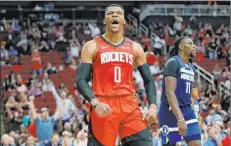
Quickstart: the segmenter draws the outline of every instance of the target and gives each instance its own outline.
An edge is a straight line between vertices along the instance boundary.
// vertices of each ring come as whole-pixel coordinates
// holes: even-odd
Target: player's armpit
[[[88,83],[89,79],[90,81],[92,70],[92,64],[83,62],[78,66],[77,75],[77,83],[76,81],[77,88],[80,93],[81,94],[85,97],[84,98],[90,102],[92,99],[96,98],[96,97],[93,92],[91,88]]]
[[[81,62],[89,63],[93,64],[92,63],[96,54],[97,46],[96,42],[94,40],[90,40],[92,41],[89,41],[86,43],[84,45],[81,52]]]
[[[151,73],[149,66],[146,62],[145,64],[138,66],[138,69],[143,79],[144,83],[145,90],[148,98],[149,104],[156,104],[156,98],[157,94],[155,84],[152,76]]]

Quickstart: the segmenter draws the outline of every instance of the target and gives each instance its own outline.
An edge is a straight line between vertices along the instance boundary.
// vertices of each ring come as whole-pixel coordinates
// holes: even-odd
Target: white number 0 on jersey
[[[114,70],[114,82],[117,83],[121,82],[121,67],[115,67]]]

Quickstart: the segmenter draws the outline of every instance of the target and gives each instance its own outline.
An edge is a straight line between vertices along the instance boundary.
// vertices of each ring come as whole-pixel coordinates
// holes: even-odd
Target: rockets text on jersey
[[[132,49],[133,42],[129,39],[124,37],[124,40],[118,45],[114,45],[107,41],[101,36],[99,36],[94,39],[97,44],[97,52],[94,59],[93,64],[93,90],[95,94],[95,95],[102,96],[113,96],[130,95],[135,94],[135,90],[133,80],[133,66],[135,58],[135,55]]]

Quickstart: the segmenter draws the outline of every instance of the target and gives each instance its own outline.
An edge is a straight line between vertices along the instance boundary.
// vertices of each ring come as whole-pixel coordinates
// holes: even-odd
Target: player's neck
[[[120,44],[123,40],[123,33],[118,33],[114,34],[116,33],[105,32],[105,34],[103,34],[103,37],[109,42],[115,45]]]
[[[181,53],[179,53],[179,55],[182,60],[185,64],[188,64],[189,59],[190,58],[186,56]]]

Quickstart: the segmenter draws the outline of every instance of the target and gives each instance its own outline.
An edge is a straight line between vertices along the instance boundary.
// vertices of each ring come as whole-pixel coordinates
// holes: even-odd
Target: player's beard
[[[189,62],[192,63],[192,60],[196,57],[194,56],[196,55],[191,52],[189,56]]]

